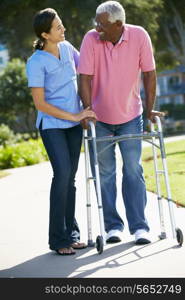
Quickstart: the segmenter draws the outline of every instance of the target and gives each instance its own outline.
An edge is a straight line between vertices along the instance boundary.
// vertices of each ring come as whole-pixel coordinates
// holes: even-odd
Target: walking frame
[[[106,243],[103,213],[101,190],[99,169],[98,160],[97,143],[100,142],[107,141],[112,142],[102,150],[106,151],[107,148],[116,143],[124,140],[133,139],[139,139],[144,140],[151,144],[153,153],[154,166],[156,185],[156,189],[158,202],[158,206],[160,222],[160,226],[161,234],[158,236],[161,240],[167,238],[166,234],[164,221],[163,206],[163,198],[161,194],[161,190],[160,175],[164,176],[168,204],[171,227],[173,238],[176,238],[180,247],[183,243],[183,234],[180,228],[177,229],[174,215],[172,199],[167,166],[165,148],[164,142],[161,122],[160,118],[157,116],[155,117],[157,130],[154,129],[154,125],[151,121],[150,126],[150,132],[146,133],[136,134],[127,134],[118,136],[114,136],[96,137],[95,125],[91,120],[89,123],[90,130],[85,129],[84,132],[85,165],[86,187],[86,197],[87,201],[86,205],[87,209],[87,218],[88,240],[88,246],[92,247],[95,245],[99,254],[101,254]],[[99,218],[100,230],[100,235],[98,235],[96,239],[96,243],[93,242],[92,237],[91,203],[91,198],[90,200],[91,192],[90,186],[91,181],[95,182]],[[92,141],[92,146],[94,159],[95,177],[91,176],[90,167],[89,142]],[[158,170],[157,152],[156,148],[160,149],[161,158],[162,162],[162,170]],[[158,138],[158,144],[156,142]]]

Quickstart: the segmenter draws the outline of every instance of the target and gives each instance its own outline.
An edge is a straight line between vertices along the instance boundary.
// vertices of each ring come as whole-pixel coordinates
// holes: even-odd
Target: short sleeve
[[[80,53],[79,52],[74,46],[73,48],[73,55],[76,68],[76,70],[78,66]]]
[[[140,65],[142,72],[146,72],[151,71],[155,69],[155,60],[154,58],[152,44],[149,34],[143,29],[143,38],[140,50]]]
[[[91,34],[87,33],[84,37],[80,50],[80,55],[79,64],[77,70],[78,73],[89,75],[93,75],[94,73],[94,52],[93,37]]]
[[[41,64],[39,60],[33,59],[29,59],[26,65],[26,71],[28,82],[28,87],[44,87],[44,83],[45,75],[44,68]]]

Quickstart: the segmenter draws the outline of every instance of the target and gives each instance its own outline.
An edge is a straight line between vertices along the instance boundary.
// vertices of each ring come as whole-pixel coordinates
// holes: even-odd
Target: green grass
[[[9,175],[9,173],[4,171],[0,171],[0,179],[4,177]]]
[[[177,141],[173,142],[165,143],[166,156],[169,179],[170,186],[172,197],[172,199],[177,205],[185,207],[185,140],[180,140],[182,141]],[[147,190],[156,193],[156,186],[154,168],[153,156],[151,147],[147,147],[143,149],[143,155],[142,157],[143,161],[143,165]],[[161,179],[161,193],[164,198],[167,198],[166,188],[163,175],[159,175]],[[158,169],[162,170],[162,164],[161,159],[160,152],[161,151],[157,150],[158,162]]]

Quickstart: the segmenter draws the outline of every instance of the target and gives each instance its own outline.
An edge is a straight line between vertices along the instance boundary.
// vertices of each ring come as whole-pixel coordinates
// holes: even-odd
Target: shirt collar
[[[124,30],[118,42],[119,45],[122,41],[124,41],[125,40],[124,35]]]
[[[124,40],[127,41],[128,41],[129,37],[129,34],[127,25],[124,25],[124,29],[122,34],[118,43],[119,43]]]

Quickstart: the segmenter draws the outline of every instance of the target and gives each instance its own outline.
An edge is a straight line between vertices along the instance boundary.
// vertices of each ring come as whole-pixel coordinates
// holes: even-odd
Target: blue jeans
[[[75,196],[76,192],[75,181],[75,175],[77,170],[81,147],[82,137],[82,129],[80,125],[71,128],[63,129],[50,129],[40,130],[41,137],[51,163],[53,171],[53,177],[50,192],[50,204],[49,241],[50,249],[55,250],[65,247],[69,247],[74,242],[80,240],[80,234],[78,225],[75,219]]]
[[[141,158],[142,142],[138,139],[134,139],[130,140],[125,140],[118,143],[123,162],[123,167],[122,171],[123,175],[122,180],[122,194],[130,233],[133,234],[138,229],[144,229],[149,232],[149,229],[144,212],[147,200],[145,182],[143,176],[143,169],[141,165]],[[117,211],[116,206],[117,189],[116,184],[116,167],[115,144],[114,144],[98,155],[98,159],[100,172],[100,176],[103,208],[105,227],[106,232],[107,232],[113,229],[117,229],[123,232],[124,223]],[[112,125],[100,122],[97,122],[96,127],[96,133],[97,137],[106,136],[117,136],[125,134],[142,133],[143,129],[143,123],[142,116],[139,116],[129,122],[117,125]],[[112,142],[97,142],[97,150],[99,154],[105,147]],[[94,175],[94,166],[92,149],[92,145],[90,142],[90,151],[92,172]]]

